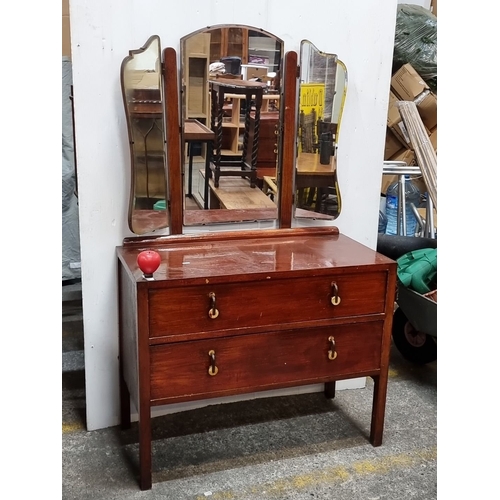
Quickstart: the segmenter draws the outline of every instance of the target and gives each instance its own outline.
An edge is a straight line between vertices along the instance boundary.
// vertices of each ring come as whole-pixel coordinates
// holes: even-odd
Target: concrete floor
[[[77,287],[72,286],[63,292],[62,344],[63,348],[62,401],[62,499],[122,500],[135,499],[203,500],[327,499],[332,500],[428,500],[437,498],[437,361],[424,366],[415,366],[404,360],[396,349],[392,348],[383,446],[373,448],[368,441],[373,384],[369,378],[365,388],[339,391],[331,402],[318,393],[256,400],[220,405],[158,417],[153,420],[153,488],[148,491],[140,491],[137,481],[138,451],[137,423],[128,431],[121,431],[119,426],[87,433],[85,426],[85,402],[82,313]]]

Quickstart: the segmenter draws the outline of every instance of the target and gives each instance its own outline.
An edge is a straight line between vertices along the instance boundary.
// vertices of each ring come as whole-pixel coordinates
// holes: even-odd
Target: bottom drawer
[[[383,321],[351,325],[284,331],[169,344],[150,347],[151,400],[186,399],[202,396],[230,394],[332,380],[378,370],[380,366]]]

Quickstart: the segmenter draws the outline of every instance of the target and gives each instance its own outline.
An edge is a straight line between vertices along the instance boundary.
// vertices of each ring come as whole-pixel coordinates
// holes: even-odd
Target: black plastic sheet
[[[399,4],[397,10],[393,63],[393,73],[406,63],[410,63],[417,72],[433,91],[437,93],[437,18],[432,12],[418,5],[403,4]]]

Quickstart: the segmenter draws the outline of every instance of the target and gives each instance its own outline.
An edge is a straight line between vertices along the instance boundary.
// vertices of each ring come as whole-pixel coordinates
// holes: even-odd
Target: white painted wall
[[[295,0],[254,0],[251,4],[234,0],[187,0],[177,3],[160,0],[70,0],[76,143],[78,173],[83,306],[84,314],[87,427],[92,430],[119,424],[118,363],[118,331],[115,248],[130,234],[126,217],[130,178],[126,127],[119,81],[120,64],[130,49],[140,48],[152,33],[160,36],[163,48],[171,46],[178,50],[180,37],[204,26],[226,23],[240,23],[262,28],[284,39],[286,50],[298,51],[301,39],[310,39],[320,50],[337,53],[347,66],[349,74],[349,86],[338,156],[340,185],[343,204],[342,213],[336,222],[343,233],[373,248],[376,244],[380,188],[397,0],[360,0],[353,2],[334,0],[314,5]],[[189,408],[185,403],[175,409]]]

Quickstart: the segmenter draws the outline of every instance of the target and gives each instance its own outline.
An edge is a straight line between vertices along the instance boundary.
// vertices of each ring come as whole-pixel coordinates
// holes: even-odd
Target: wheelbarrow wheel
[[[393,319],[392,337],[395,345],[403,357],[407,360],[414,363],[423,365],[437,360],[437,348],[436,339],[432,336],[423,332],[418,331],[408,320],[401,308],[397,308],[394,314]]]

